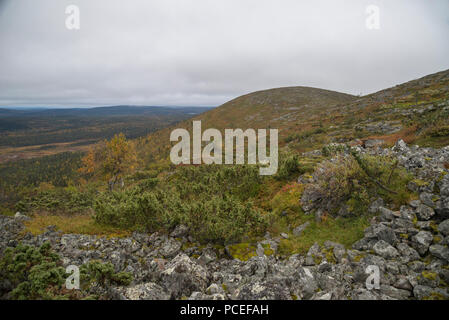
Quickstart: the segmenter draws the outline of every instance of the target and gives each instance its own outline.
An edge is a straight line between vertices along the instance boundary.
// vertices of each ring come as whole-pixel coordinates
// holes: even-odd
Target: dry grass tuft
[[[130,231],[115,228],[98,224],[91,215],[69,215],[40,214],[38,215],[34,215],[31,220],[25,222],[25,230],[35,235],[42,234],[48,226],[54,225],[60,231],[65,234],[82,234],[104,236],[108,238],[121,237],[125,237],[130,235]]]

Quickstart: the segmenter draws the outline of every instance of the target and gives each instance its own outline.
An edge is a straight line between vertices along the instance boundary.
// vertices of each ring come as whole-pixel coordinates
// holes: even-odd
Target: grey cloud
[[[247,92],[275,87],[300,85],[317,87],[355,94],[366,94],[431,73],[449,68],[449,1],[401,0],[392,1],[370,0],[325,1],[273,0],[101,0],[39,0],[0,0],[0,105],[81,106],[121,104],[156,105],[217,105]],[[70,4],[78,5],[81,12],[81,30],[71,32],[65,28],[65,7]],[[370,3],[380,6],[381,30],[372,31],[365,29],[366,8]]]

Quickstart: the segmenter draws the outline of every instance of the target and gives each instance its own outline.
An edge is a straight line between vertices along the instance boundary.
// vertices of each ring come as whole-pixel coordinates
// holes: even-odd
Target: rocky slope
[[[410,147],[400,139],[393,148],[369,147],[356,146],[361,153],[394,155],[404,167],[417,177],[407,186],[419,194],[419,200],[414,200],[397,211],[390,210],[380,198],[373,202],[369,210],[378,214],[372,221],[371,226],[365,230],[365,236],[348,249],[337,243],[325,242],[323,246],[313,245],[306,255],[293,255],[283,260],[275,253],[279,242],[284,235],[266,235],[264,240],[257,244],[257,255],[244,262],[233,258],[231,249],[211,246],[202,246],[193,242],[185,227],[179,225],[170,235],[134,233],[130,238],[108,239],[83,235],[61,234],[50,227],[44,234],[35,237],[23,232],[23,222],[27,217],[18,213],[14,218],[0,215],[0,253],[8,246],[15,246],[20,242],[37,246],[48,240],[56,252],[62,256],[64,265],[80,265],[91,260],[99,260],[112,263],[117,271],[126,270],[134,275],[133,283],[127,287],[108,287],[92,286],[91,292],[103,294],[112,299],[322,299],[449,299],[449,169],[449,147],[439,149]],[[366,285],[367,267],[375,265],[380,269],[380,288],[369,290]],[[8,284],[1,280],[0,289],[6,289]],[[293,232],[299,235],[306,225]]]

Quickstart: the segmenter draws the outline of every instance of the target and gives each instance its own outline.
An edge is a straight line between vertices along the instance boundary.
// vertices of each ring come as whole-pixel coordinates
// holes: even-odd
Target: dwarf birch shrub
[[[18,244],[15,248],[9,247],[4,251],[0,261],[0,279],[4,280],[8,285],[0,287],[0,295],[8,299],[31,300],[76,299],[93,298],[88,293],[90,285],[95,282],[103,286],[110,284],[125,285],[129,284],[132,280],[132,275],[127,272],[115,272],[112,263],[102,263],[98,261],[93,261],[83,265],[80,268],[81,291],[75,290],[67,290],[65,287],[65,281],[69,275],[62,266],[61,258],[51,250],[50,242],[46,242],[41,247],[36,247],[28,245]]]
[[[158,231],[169,231],[179,224],[183,224],[189,227],[191,235],[200,241],[222,243],[238,241],[244,236],[264,229],[266,225],[260,212],[254,208],[249,199],[258,194],[261,180],[256,166],[205,166],[201,167],[182,167],[166,181],[160,183],[151,190],[142,192],[141,186],[124,191],[105,192],[94,203],[95,219],[100,223],[119,227],[151,232]]]

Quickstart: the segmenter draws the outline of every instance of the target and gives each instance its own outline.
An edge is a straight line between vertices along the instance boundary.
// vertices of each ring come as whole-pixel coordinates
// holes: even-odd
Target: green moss
[[[442,293],[432,292],[429,296],[423,297],[423,300],[447,300],[447,299],[444,295],[440,294]]]
[[[8,208],[0,208],[0,215],[10,216],[14,216],[15,215],[14,211]]]
[[[253,244],[247,243],[238,243],[240,244],[236,244],[228,246],[228,248],[230,255],[234,258],[242,261],[246,261],[248,260],[252,257],[257,256],[256,249],[256,248]]]
[[[434,236],[433,241],[434,243],[438,243],[442,241],[441,237],[437,236]]]
[[[431,221],[429,225],[429,226],[434,233],[438,233],[438,225],[433,221]]]
[[[399,235],[402,239],[408,240],[409,236],[408,234],[402,233]]]
[[[328,263],[336,264],[337,262],[333,253],[333,249],[335,249],[332,247],[326,250],[322,250],[325,252],[325,256]]]
[[[296,295],[292,294],[291,296],[292,300],[298,300],[298,297]]]
[[[443,171],[439,174],[441,175],[437,178],[437,182],[441,182],[445,176],[445,175],[449,174],[445,171]]]
[[[226,284],[223,283],[222,286],[222,288],[226,294],[228,292],[228,288],[227,288]]]
[[[312,257],[316,265],[319,265],[322,261],[322,257],[317,255],[312,255]]]
[[[359,261],[365,257],[365,256],[366,255],[363,254],[355,256],[353,260],[355,261],[353,262],[361,262]]]
[[[413,179],[414,180],[410,181],[414,183],[419,187],[427,186],[429,183],[420,179]]]
[[[321,222],[316,222],[312,215],[300,214],[297,221],[294,225],[299,225],[309,221],[310,224],[303,232],[300,237],[292,236],[287,239],[282,239],[279,244],[278,249],[278,253],[282,256],[289,256],[297,253],[305,255],[313,244],[317,242],[321,247],[327,240],[342,244],[346,248],[351,248],[352,244],[360,239],[364,237],[364,231],[370,224],[371,216],[367,215],[342,218],[335,218],[328,216],[326,220]]]
[[[412,221],[414,226],[417,227],[418,227],[417,224],[418,224],[418,220],[416,216],[414,216]],[[418,229],[420,229],[419,227]]]
[[[262,244],[262,246],[264,249],[264,253],[266,256],[270,256],[274,254],[274,250],[272,249],[270,244]]]
[[[424,278],[434,281],[436,280],[438,275],[434,272],[427,271],[423,271],[421,274]]]
[[[181,250],[184,251],[185,251],[190,248],[195,247],[195,244],[190,242],[186,242],[182,244]]]

